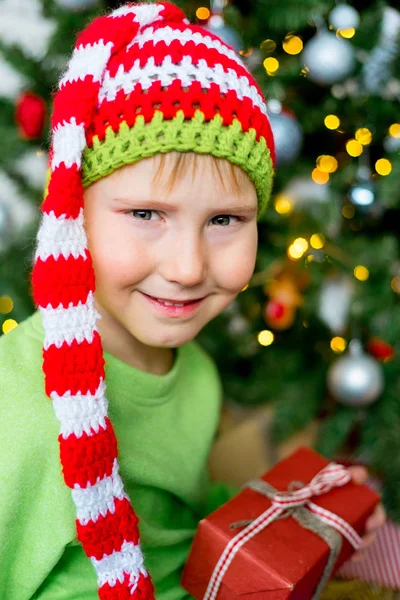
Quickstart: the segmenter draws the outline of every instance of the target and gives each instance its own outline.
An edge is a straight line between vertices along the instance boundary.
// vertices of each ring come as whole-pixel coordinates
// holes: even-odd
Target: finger
[[[352,479],[353,482],[357,484],[361,484],[365,483],[368,478],[368,472],[366,468],[360,465],[355,465],[357,466],[353,466],[349,467],[349,469]]]
[[[376,529],[380,527],[385,523],[386,519],[386,512],[382,504],[383,503],[379,503],[370,517],[366,520],[366,530],[367,532],[371,530]]]

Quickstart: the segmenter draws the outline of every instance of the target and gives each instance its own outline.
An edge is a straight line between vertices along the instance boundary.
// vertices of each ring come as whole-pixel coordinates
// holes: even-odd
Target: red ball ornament
[[[393,346],[377,337],[372,337],[368,342],[366,346],[367,351],[373,356],[377,359],[386,362],[390,360],[394,357],[395,353]]]
[[[41,137],[45,121],[46,108],[46,104],[45,100],[33,92],[28,91],[22,93],[17,100],[15,111],[15,117],[20,136],[24,139],[35,139]]]
[[[293,323],[295,318],[296,310],[291,306],[285,305],[281,303],[276,300],[271,300],[265,305],[264,312],[264,317],[266,322],[269,326],[275,330],[284,330],[289,328]]]

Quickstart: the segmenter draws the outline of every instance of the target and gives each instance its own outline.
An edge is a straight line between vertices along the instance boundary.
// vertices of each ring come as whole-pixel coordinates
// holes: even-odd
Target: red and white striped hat
[[[138,520],[119,474],[116,437],[108,415],[102,343],[96,325],[98,315],[94,307],[95,277],[83,223],[83,193],[85,187],[121,166],[161,152],[190,151],[225,158],[243,169],[254,183],[257,192],[260,216],[269,201],[274,171],[274,145],[263,94],[254,79],[235,52],[216,36],[200,27],[190,24],[181,10],[168,2],[123,5],[108,15],[95,18],[80,35],[54,98],[48,186],[43,204],[32,277],[34,300],[42,315],[44,328],[43,361],[46,394],[51,398],[60,427],[60,457],[65,484],[70,488],[77,513],[77,536],[96,571],[100,599],[154,599],[154,589],[151,578],[145,567],[139,537]]]

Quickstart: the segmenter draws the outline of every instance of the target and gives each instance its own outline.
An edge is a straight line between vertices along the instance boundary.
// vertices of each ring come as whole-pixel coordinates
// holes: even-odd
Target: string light
[[[210,16],[210,10],[206,7],[199,7],[196,11],[196,17],[201,20],[207,20]]]
[[[1,296],[0,299],[0,313],[4,314],[8,314],[9,313],[13,310],[14,304],[12,299],[8,296]]]
[[[363,145],[367,145],[371,143],[372,139],[372,135],[371,131],[367,128],[360,128],[356,131],[355,136],[356,140]]]
[[[345,349],[347,345],[346,340],[339,336],[335,336],[337,337],[332,338],[330,344],[331,349],[335,352],[340,353],[342,353]]]
[[[333,130],[337,130],[340,125],[340,120],[336,115],[330,114],[325,117],[324,122],[325,125],[328,129]]]
[[[389,128],[389,135],[393,136],[391,137],[399,138],[400,136],[400,123],[393,123]]]
[[[363,151],[363,147],[361,143],[355,139],[351,139],[346,142],[346,149],[349,155],[353,157],[357,157],[361,155]]]
[[[257,338],[260,345],[264,346],[268,346],[272,344],[274,340],[274,335],[272,331],[268,330],[262,330],[264,331],[260,331]]]
[[[354,216],[355,212],[355,208],[354,206],[350,204],[346,204],[342,209],[342,213],[343,217],[347,219],[351,219]]]
[[[310,245],[315,249],[320,249],[324,246],[325,242],[325,238],[324,238],[323,234],[313,234],[310,239]]]
[[[365,266],[359,265],[355,267],[354,271],[354,275],[358,280],[363,281],[367,280],[369,276],[369,271]]]
[[[2,326],[2,330],[4,334],[7,334],[18,326],[18,324],[15,320],[11,319],[6,319],[8,320],[5,320]]]
[[[303,256],[308,249],[309,245],[305,238],[296,238],[293,242],[289,247],[287,251],[288,257],[294,260],[297,260]]]
[[[329,180],[329,174],[324,172],[323,172],[316,167],[312,172],[311,176],[314,182],[321,185],[326,184]]]
[[[292,211],[292,207],[291,198],[288,196],[283,194],[277,196],[274,203],[275,209],[278,213],[282,215],[291,213]]]
[[[348,28],[346,29],[338,29],[336,33],[337,38],[338,37],[342,37],[348,39],[354,37],[355,33],[356,30],[353,28]]]
[[[243,292],[249,288],[249,284],[247,284],[242,288],[241,292]]]
[[[263,62],[263,64],[266,70],[268,75],[274,75],[277,71],[279,68],[279,62],[276,58],[272,57],[267,57]]]
[[[382,158],[378,160],[377,160],[375,164],[375,169],[378,174],[384,176],[389,175],[392,170],[392,166],[391,162],[387,159]]]
[[[316,162],[318,169],[324,173],[332,173],[336,171],[338,167],[338,162],[336,158],[332,156],[328,155],[323,155],[319,156]]]
[[[285,52],[291,55],[297,55],[302,51],[303,47],[303,42],[301,38],[292,34],[287,34],[284,39],[282,45]]]
[[[395,292],[399,294],[400,294],[400,278],[398,275],[391,280],[391,287],[393,290]]]
[[[260,48],[264,51],[270,53],[274,52],[276,48],[276,44],[274,40],[270,39],[266,39],[260,44]]]

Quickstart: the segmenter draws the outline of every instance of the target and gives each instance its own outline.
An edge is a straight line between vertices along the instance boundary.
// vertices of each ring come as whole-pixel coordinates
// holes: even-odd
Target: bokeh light
[[[18,324],[15,320],[11,319],[6,319],[8,320],[5,320],[2,326],[2,330],[4,334],[7,334],[18,326]]]
[[[354,275],[358,280],[363,281],[367,280],[369,276],[369,271],[365,266],[359,265],[355,267],[354,271]]]
[[[283,48],[285,52],[291,55],[297,55],[302,51],[303,47],[303,42],[301,38],[297,36],[292,34],[287,34],[282,44]]]
[[[372,139],[372,135],[371,131],[367,128],[360,128],[356,131],[355,136],[356,140],[363,145],[367,145],[371,143]]]
[[[276,58],[272,57],[267,57],[263,62],[263,64],[269,76],[270,75],[274,75],[277,71],[279,68],[279,62]]]
[[[264,346],[268,346],[272,344],[274,340],[274,335],[272,331],[268,330],[264,330],[259,332],[258,336],[258,340],[259,344]]]
[[[277,212],[282,215],[291,213],[292,211],[292,205],[290,196],[282,194],[281,194],[276,197],[274,205]]]
[[[378,174],[384,176],[389,175],[392,170],[392,166],[391,162],[387,159],[382,158],[378,160],[377,160],[375,164],[375,169]]]
[[[336,158],[330,155],[322,155],[320,156],[319,156],[316,162],[318,169],[324,173],[332,173],[336,171],[338,167],[338,162]]]
[[[335,336],[335,337],[331,339],[330,346],[333,351],[338,353],[342,353],[345,349],[347,345],[346,340],[343,338],[339,336]]]
[[[325,242],[325,237],[321,234],[313,234],[310,239],[310,245],[315,249],[320,249],[324,246]]]
[[[196,11],[196,17],[201,20],[207,20],[210,16],[210,10],[206,7],[199,7]]]
[[[329,174],[324,172],[323,172],[316,167],[312,172],[312,178],[315,183],[322,185],[322,184],[326,184],[329,180]]]
[[[400,123],[393,123],[389,128],[389,135],[393,136],[391,137],[399,138],[400,136]]]
[[[0,296],[0,313],[5,314],[6,314],[10,313],[13,309],[14,305],[13,300],[8,296]]]
[[[351,139],[346,142],[346,149],[349,155],[353,157],[357,157],[361,155],[363,151],[363,147],[361,143],[355,139]]]
[[[337,129],[340,125],[340,120],[336,115],[330,114],[325,117],[324,122],[325,126],[329,129],[333,130]]]

